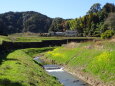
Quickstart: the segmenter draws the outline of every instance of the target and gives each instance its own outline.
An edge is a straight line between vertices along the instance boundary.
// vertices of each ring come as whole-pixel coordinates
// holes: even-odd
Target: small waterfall
[[[45,65],[43,66],[46,71],[49,72],[63,72],[63,67],[56,65]]]

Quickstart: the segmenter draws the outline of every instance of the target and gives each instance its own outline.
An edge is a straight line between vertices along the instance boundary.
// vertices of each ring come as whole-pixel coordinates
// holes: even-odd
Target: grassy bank
[[[115,85],[115,39],[110,40],[94,42],[76,43],[71,43],[67,45],[60,47],[57,48],[52,51],[48,51],[50,52],[45,53],[45,60],[47,59],[52,61],[50,62],[61,64],[71,68],[73,68],[73,70],[77,69],[81,71],[82,72],[86,73],[93,76],[94,77],[98,80],[102,80],[104,83],[108,83],[113,84],[113,86]]]
[[[17,50],[13,51],[7,55],[6,59],[4,60],[0,66],[0,86],[62,86],[59,84],[60,83],[56,81],[55,77],[49,76],[43,69],[43,68],[34,62],[32,57],[31,56],[27,54],[26,50]],[[36,53],[42,52],[49,49],[45,48],[46,49],[36,49],[40,51]]]
[[[20,42],[40,42],[44,40],[57,40],[70,39],[98,39],[100,38],[92,37],[45,37],[31,36],[17,36],[13,35],[15,36],[0,36],[0,45],[4,39],[4,41]]]
[[[32,57],[38,56],[40,54],[48,51],[52,51],[55,47],[46,47],[44,48],[31,48],[23,49],[23,51],[27,54]]]
[[[0,44],[2,44],[2,41],[11,41],[9,37],[5,36],[0,36]]]
[[[99,39],[95,37],[10,37],[11,39],[14,38],[13,40],[16,42],[40,42],[44,40],[57,40],[70,39]]]

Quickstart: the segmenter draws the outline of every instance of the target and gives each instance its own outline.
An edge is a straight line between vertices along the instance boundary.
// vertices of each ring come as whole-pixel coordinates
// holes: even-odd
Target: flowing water
[[[63,70],[63,67],[56,65],[45,65],[43,66],[46,71],[51,75],[56,77],[59,81],[59,82],[65,86],[91,86],[89,85],[83,81],[69,73]],[[41,62],[39,59],[39,58],[33,60],[36,60],[37,62]]]

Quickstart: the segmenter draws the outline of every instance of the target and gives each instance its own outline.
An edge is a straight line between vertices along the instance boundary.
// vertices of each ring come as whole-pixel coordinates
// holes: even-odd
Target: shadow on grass
[[[20,83],[18,82],[13,82],[7,79],[0,79],[0,86],[25,86]]]
[[[16,60],[18,59],[14,59],[10,58],[12,59],[7,59],[7,55],[15,50],[0,50],[0,65],[1,65],[3,61],[9,60],[13,61],[11,60]]]

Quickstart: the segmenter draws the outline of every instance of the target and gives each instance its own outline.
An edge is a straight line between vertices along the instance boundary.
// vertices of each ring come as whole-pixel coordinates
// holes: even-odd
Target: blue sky
[[[46,15],[53,18],[55,17],[70,18],[74,18],[82,16],[86,14],[86,13],[90,8],[93,4],[98,2],[99,3],[103,6],[103,5],[108,2],[110,3],[114,3],[115,5],[115,0],[1,0],[0,3],[0,13],[2,13],[10,11],[18,12],[25,11],[36,11]]]

